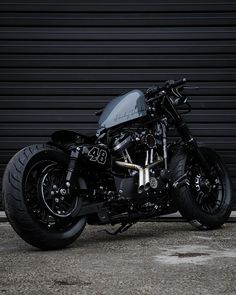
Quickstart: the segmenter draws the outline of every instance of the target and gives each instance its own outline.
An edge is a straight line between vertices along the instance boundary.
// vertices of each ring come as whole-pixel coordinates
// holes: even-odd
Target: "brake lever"
[[[184,86],[184,89],[193,89],[197,90],[201,87],[195,86]]]
[[[182,96],[179,92],[179,89],[177,88],[175,89],[173,89],[171,90],[174,95],[175,96],[179,98],[183,97]]]
[[[174,105],[176,106],[186,104],[188,99],[187,96],[181,95],[181,96],[176,99],[175,98]]]

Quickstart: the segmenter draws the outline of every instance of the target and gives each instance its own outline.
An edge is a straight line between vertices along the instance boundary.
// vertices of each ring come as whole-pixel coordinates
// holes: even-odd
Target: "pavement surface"
[[[123,234],[116,236],[109,236],[101,230],[109,227],[93,226],[87,226],[78,240],[70,247],[63,250],[43,252],[28,245],[17,236],[8,223],[0,223],[0,294],[28,294],[32,295],[69,294],[89,295],[149,294],[166,294],[170,295],[187,294],[215,294],[236,294],[236,223],[227,223],[221,230],[207,231],[197,231],[188,224],[183,222],[165,222],[139,223]]]
[[[179,212],[171,214],[166,215],[162,215],[162,216],[157,218],[157,220],[166,221],[183,221],[182,217],[181,216]],[[4,211],[0,211],[0,222],[6,222],[8,221],[6,215]],[[232,211],[229,220],[228,218],[228,222],[236,222],[236,211]]]

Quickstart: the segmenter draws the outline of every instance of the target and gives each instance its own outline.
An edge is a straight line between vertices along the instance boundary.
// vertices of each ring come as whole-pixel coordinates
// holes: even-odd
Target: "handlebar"
[[[184,78],[176,81],[169,80],[171,81],[167,81],[168,84],[169,82],[170,88],[177,88],[179,88],[177,87],[182,86],[188,81],[186,80],[188,79]]]
[[[185,78],[175,81],[173,80],[170,80],[166,81],[164,85],[165,86],[159,87],[161,86],[156,86],[152,87],[147,90],[145,95],[148,100],[151,101],[155,99],[149,99],[158,94],[160,95],[158,96],[162,96],[164,95],[160,93],[163,91],[168,91],[174,89],[179,88],[184,85],[187,81],[187,79]]]

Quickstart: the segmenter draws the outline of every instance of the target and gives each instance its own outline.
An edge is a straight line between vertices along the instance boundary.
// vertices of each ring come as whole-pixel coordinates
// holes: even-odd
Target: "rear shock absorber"
[[[69,189],[71,182],[72,176],[74,172],[74,170],[76,166],[77,161],[80,154],[81,149],[79,148],[81,147],[76,147],[71,150],[70,158],[67,170],[66,177],[66,185]]]

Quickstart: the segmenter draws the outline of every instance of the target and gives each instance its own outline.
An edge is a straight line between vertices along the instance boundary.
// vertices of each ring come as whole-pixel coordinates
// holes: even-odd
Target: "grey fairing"
[[[147,108],[144,95],[140,90],[133,90],[121,96],[117,97],[110,102],[105,108],[99,120],[99,128],[103,128],[107,129],[126,122],[145,116],[147,113]]]

